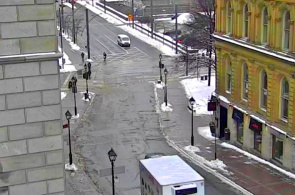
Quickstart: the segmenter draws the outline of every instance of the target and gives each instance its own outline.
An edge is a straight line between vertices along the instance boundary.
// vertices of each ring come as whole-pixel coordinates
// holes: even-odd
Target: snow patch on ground
[[[77,115],[73,115],[71,119],[78,119],[80,116],[78,112]]]
[[[198,132],[200,135],[208,140],[212,141],[215,140],[215,139],[214,135],[213,137],[210,130],[210,127],[208,126],[204,127],[198,127]],[[216,140],[217,139],[218,139],[217,137]]]
[[[77,171],[78,170],[77,166],[73,163],[71,165],[68,163],[66,164],[65,165],[65,170],[70,171]]]
[[[62,100],[66,97],[67,93],[65,92],[61,92],[61,100]]]
[[[92,99],[93,96],[94,98],[95,94],[96,93],[90,92],[88,92],[88,97],[90,98],[86,99],[85,98],[84,93],[85,95],[86,91],[83,92],[81,92],[79,93],[83,94],[82,100],[88,102]]]
[[[206,160],[205,164],[214,169],[218,169],[223,171],[224,173],[228,175],[232,175],[233,173],[225,169],[228,167],[223,163],[224,162],[218,159],[215,160],[207,161]]]
[[[208,81],[203,81],[199,79],[201,78],[185,79],[181,81],[180,82],[184,87],[187,97],[189,98],[193,97],[195,99],[196,103],[194,107],[194,110],[196,110],[196,114],[197,116],[204,115],[212,115],[212,111],[207,111],[207,107],[208,101],[215,90],[215,77],[211,77],[211,86],[208,86]]]
[[[227,143],[222,143],[221,146],[227,148],[232,149],[248,157],[248,158],[253,159],[263,164],[265,164],[269,166],[286,175],[291,178],[295,179],[295,174],[294,174],[279,167],[269,162],[254,155],[240,149],[235,146],[232,145]]]
[[[171,104],[167,102],[167,107],[165,102],[161,104],[161,110],[164,112],[172,112],[173,110],[171,107],[173,106]]]
[[[189,145],[190,146],[186,146],[183,148],[187,151],[196,152],[200,152],[200,149],[198,147]]]

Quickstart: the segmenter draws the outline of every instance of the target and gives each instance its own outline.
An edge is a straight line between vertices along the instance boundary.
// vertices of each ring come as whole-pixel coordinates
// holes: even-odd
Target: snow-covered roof
[[[268,55],[279,59],[284,60],[288,62],[295,63],[295,58],[293,58],[287,55],[282,53],[283,52],[278,53],[272,52],[274,51],[269,51],[265,49],[250,45],[244,42],[242,42],[228,38],[227,37],[215,34],[213,36],[218,39],[228,42],[232,43],[233,44],[238,45],[245,48]]]
[[[205,179],[194,170],[178,156],[176,155],[172,155],[174,156],[165,156],[157,158],[152,158],[148,159],[140,160],[143,165],[158,182],[160,184],[165,186],[166,185],[178,184],[182,183],[191,182],[201,181]]]

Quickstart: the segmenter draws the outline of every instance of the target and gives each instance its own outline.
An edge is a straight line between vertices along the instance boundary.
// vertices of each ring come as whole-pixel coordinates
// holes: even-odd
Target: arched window
[[[290,40],[291,42],[290,33],[290,12],[288,11],[286,11],[283,16],[283,35],[282,39],[283,45],[283,50],[289,50],[290,48]]]
[[[248,68],[247,64],[244,64],[243,67],[243,99],[247,100],[248,98]]]
[[[268,42],[268,12],[266,7],[264,7],[262,11],[262,42],[263,44],[267,44]]]
[[[230,93],[231,93],[232,87],[231,81],[232,79],[232,66],[231,61],[229,57],[227,57],[226,60],[226,91]]]
[[[285,78],[283,78],[281,84],[281,118],[287,120],[288,118],[288,113],[289,97],[289,84],[287,79]]]
[[[267,107],[267,92],[268,94],[267,89],[267,76],[266,71],[263,70],[261,73],[261,79],[260,77],[261,82],[260,84],[261,88],[260,95],[260,106],[262,109],[266,109]]]
[[[247,3],[244,7],[244,26],[243,31],[244,37],[248,37],[248,28],[249,22],[248,17],[249,13],[248,11],[248,7]]]
[[[226,32],[228,33],[232,33],[232,11],[231,2],[229,1],[227,2],[226,13],[227,20],[226,25]]]

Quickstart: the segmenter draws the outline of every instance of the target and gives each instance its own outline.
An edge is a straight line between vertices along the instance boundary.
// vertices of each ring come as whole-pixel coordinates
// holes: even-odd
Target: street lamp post
[[[75,94],[77,93],[77,89],[76,82],[77,84],[77,79],[74,75],[71,80],[72,80],[72,92],[74,95],[74,102],[75,108],[74,106],[75,116],[77,116],[77,109],[76,102],[76,98]]]
[[[67,112],[65,114],[66,118],[68,122],[68,127],[69,141],[69,157],[70,165],[72,165],[72,156],[71,147],[71,143],[70,128],[70,124],[69,120],[71,119],[72,115],[69,111],[68,109]]]
[[[162,68],[164,68],[164,63],[163,65],[161,61],[162,57],[162,54],[159,54],[159,60],[160,58],[159,62],[160,76],[160,80],[162,83]]]
[[[167,95],[168,97],[167,92],[167,77],[168,71],[165,67],[164,71],[165,79],[165,99],[164,97],[165,101],[166,108],[167,106],[167,100],[168,102],[167,97],[168,99]]]
[[[114,162],[116,159],[117,155],[113,149],[112,147],[111,149],[108,153],[109,159],[111,163],[112,169],[112,187],[113,195],[115,195],[115,191],[114,180]]]
[[[88,89],[88,78],[89,74],[87,69],[87,65],[85,63],[84,68],[84,77],[86,81],[86,93],[84,94],[85,100],[89,98]]]
[[[194,144],[194,140],[193,127],[193,110],[194,112],[193,105],[195,104],[195,100],[192,96],[189,100],[191,107],[192,116],[191,114],[192,118],[191,119],[191,146],[195,145]]]
[[[209,124],[211,132],[214,132],[215,142],[215,153],[214,151],[215,155],[215,161],[217,159],[217,155],[216,140],[216,129],[215,124],[212,120]]]
[[[71,7],[72,5],[71,9],[72,7],[72,34],[73,42],[76,43],[75,31],[76,29],[75,30],[75,25],[74,12],[75,14],[74,9],[74,0],[71,1]]]

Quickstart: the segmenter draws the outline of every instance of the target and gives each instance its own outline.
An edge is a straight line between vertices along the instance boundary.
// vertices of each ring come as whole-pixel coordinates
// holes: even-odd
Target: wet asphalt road
[[[125,166],[125,173],[118,175],[119,182],[115,183],[116,187],[116,194],[125,195],[140,195],[140,182],[139,175],[138,160],[143,159],[147,153],[156,152],[164,153],[168,155],[179,154],[167,144],[159,126],[159,116],[156,112],[155,107],[154,87],[152,83],[158,79],[158,60],[159,51],[143,42],[131,36],[131,48],[121,48],[116,43],[116,38],[117,34],[122,33],[128,34],[99,17],[95,17],[90,23],[92,58],[99,64],[92,67],[92,78],[89,85],[90,91],[96,93],[96,96],[91,107],[86,113],[79,127],[76,131],[74,136],[76,137],[74,144],[77,151],[83,158],[85,170],[97,187],[107,194],[111,194],[111,177],[99,177],[100,170],[110,168],[111,165],[107,153],[112,147],[118,156],[115,162],[115,166]],[[212,175],[206,172],[195,165],[190,163],[206,180],[206,184],[205,188],[206,194],[237,194],[228,185],[224,184]],[[83,46],[86,41],[86,34],[84,31],[83,35],[78,37],[78,45]],[[165,58],[165,65],[172,70],[174,66],[173,59]],[[81,8],[76,11],[76,17],[85,17],[85,9]],[[102,62],[102,54],[104,50],[109,54],[106,62]],[[178,76],[177,72],[171,71],[170,78]],[[66,13],[71,10],[64,9]]]

